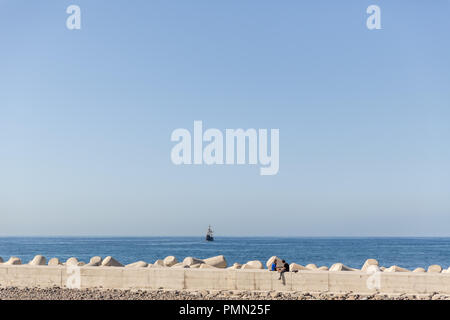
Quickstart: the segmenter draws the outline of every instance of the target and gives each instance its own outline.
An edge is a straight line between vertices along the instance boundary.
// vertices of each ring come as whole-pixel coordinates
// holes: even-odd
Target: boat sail
[[[209,226],[207,232],[206,237],[206,241],[214,241],[213,232],[211,228],[211,226]]]

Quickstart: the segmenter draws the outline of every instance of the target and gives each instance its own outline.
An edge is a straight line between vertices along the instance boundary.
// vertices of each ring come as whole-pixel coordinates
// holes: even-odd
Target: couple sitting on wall
[[[289,272],[289,264],[284,260],[282,260],[283,267],[277,267],[277,259],[274,259],[274,260],[271,266],[271,271],[277,271],[280,273],[279,280],[281,280],[283,275],[285,272]]]

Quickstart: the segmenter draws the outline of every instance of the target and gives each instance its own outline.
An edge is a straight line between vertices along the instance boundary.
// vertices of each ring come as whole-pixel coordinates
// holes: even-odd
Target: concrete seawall
[[[450,274],[436,273],[418,273],[404,272],[392,273],[380,272],[372,275],[359,271],[303,271],[286,273],[283,281],[278,280],[279,273],[263,270],[191,269],[151,268],[95,267],[86,266],[73,268],[62,266],[0,265],[0,287],[35,287],[46,288],[55,287],[66,288],[73,279],[77,280],[80,288],[129,289],[143,289],[232,290],[247,290],[264,291],[268,290],[310,292],[329,292],[338,293],[342,292],[369,293],[377,292],[390,294],[394,293],[417,294],[437,293],[450,294]]]

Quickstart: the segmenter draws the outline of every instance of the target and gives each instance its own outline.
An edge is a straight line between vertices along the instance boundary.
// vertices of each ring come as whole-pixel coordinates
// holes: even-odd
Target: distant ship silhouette
[[[206,237],[206,241],[214,241],[213,232],[211,228],[211,226],[209,226],[207,232]]]

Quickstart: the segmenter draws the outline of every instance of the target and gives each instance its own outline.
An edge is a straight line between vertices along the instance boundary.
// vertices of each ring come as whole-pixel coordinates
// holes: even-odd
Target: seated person
[[[279,281],[280,279],[281,281],[282,276],[285,272],[289,272],[289,264],[284,260],[282,260],[283,266],[284,267],[278,268],[278,270],[280,273]]]

